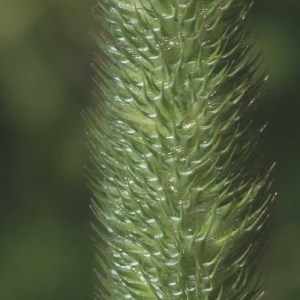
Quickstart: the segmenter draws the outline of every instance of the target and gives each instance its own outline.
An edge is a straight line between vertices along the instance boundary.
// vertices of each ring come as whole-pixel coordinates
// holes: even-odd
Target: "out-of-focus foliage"
[[[90,195],[86,187],[85,170],[89,157],[85,141],[84,124],[81,118],[81,111],[90,105],[92,85],[90,63],[94,54],[95,47],[89,35],[90,28],[96,26],[90,12],[94,0],[45,0],[0,0],[0,169],[0,299],[11,300],[40,300],[93,299],[93,252],[89,224],[91,216],[88,208]],[[262,66],[271,76],[265,88],[265,100],[257,117],[257,122],[269,121],[265,136],[268,155],[277,162],[274,189],[279,195],[273,209],[271,231],[264,268],[265,276],[270,278],[265,300],[300,300],[300,224],[298,195],[300,191],[300,128],[299,124],[300,92],[298,82],[300,78],[300,34],[300,2],[296,0],[258,0],[252,12],[254,30],[257,34],[257,49],[261,50],[265,59]]]
[[[264,269],[269,281],[266,297],[267,300],[300,299],[300,218],[299,214],[300,206],[299,196],[300,192],[300,125],[299,121],[300,101],[300,91],[299,87],[300,73],[300,36],[299,32],[300,24],[300,2],[296,0],[276,1],[267,0],[258,2],[253,13],[255,28],[258,38],[257,47],[262,51],[264,58],[262,69],[266,69],[270,76],[269,81],[265,87],[265,102],[261,109],[261,113],[258,119],[267,120],[269,124],[265,137],[269,153],[277,163],[274,186],[274,190],[278,192],[278,197],[273,210],[270,236]]]
[[[91,60],[94,54],[93,43],[89,35],[90,27],[94,25],[90,10],[93,1],[43,0],[0,0],[0,133],[1,137],[0,154],[0,168],[1,172],[0,191],[0,299],[7,300],[64,299],[92,299],[93,276],[92,272],[93,250],[90,235],[90,214],[88,206],[90,195],[86,186],[85,170],[88,160],[88,152],[86,148],[84,123],[80,115],[82,110],[89,105],[91,97]]]

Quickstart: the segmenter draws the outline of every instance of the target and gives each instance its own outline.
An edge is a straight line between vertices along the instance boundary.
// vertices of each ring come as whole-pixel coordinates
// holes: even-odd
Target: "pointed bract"
[[[97,81],[99,85],[97,105],[87,115],[92,153],[96,170],[91,185],[95,198],[92,204],[95,219],[98,271],[99,281],[95,299],[146,299],[195,299],[204,300],[227,299],[259,299],[262,294],[258,284],[249,284],[259,258],[269,206],[272,199],[267,189],[268,173],[262,169],[255,149],[259,132],[252,128],[251,120],[254,103],[265,77],[257,80],[254,74],[259,64],[259,59],[250,55],[251,44],[242,27],[251,3],[245,0],[101,0],[94,10],[102,25],[96,41],[102,53],[97,59]]]

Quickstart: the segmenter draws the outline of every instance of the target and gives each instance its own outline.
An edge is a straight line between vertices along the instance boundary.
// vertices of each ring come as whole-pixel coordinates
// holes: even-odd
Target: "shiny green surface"
[[[1,175],[0,192],[0,299],[12,300],[37,299],[61,300],[72,299],[93,299],[93,252],[89,224],[91,217],[88,206],[91,195],[86,187],[85,168],[88,163],[89,155],[85,145],[84,125],[80,115],[82,110],[90,105],[92,85],[90,63],[96,49],[88,33],[90,28],[96,26],[90,14],[90,7],[95,1],[83,1],[1,0],[0,5],[0,130],[1,137],[0,156]],[[257,116],[257,122],[268,121],[269,125],[265,133],[265,138],[270,155],[277,163],[273,190],[279,193],[273,210],[270,240],[263,271],[269,279],[265,300],[300,299],[300,242],[299,195],[300,162],[299,107],[300,39],[299,35],[300,17],[298,1],[276,1],[267,0],[258,2],[252,12],[254,29],[258,36],[257,50],[262,50],[265,60],[261,68],[268,71],[270,78],[265,87],[265,99]]]
[[[253,75],[257,67],[256,56],[249,56],[250,37],[245,37],[242,32],[248,9],[247,1],[233,0],[218,0],[211,2],[192,0],[169,1],[155,0],[149,2],[106,0],[99,3],[98,16],[105,31],[96,41],[103,54],[98,60],[97,79],[104,84],[98,93],[99,97],[97,105],[87,116],[96,171],[91,181],[95,199],[93,206],[98,237],[96,239],[99,276],[97,299],[164,299],[215,300],[258,299],[261,292],[260,286],[251,284],[252,275],[260,259],[269,207],[273,197],[268,189],[268,167],[259,164],[260,156],[255,146],[260,134],[250,125],[255,100],[266,77]]]

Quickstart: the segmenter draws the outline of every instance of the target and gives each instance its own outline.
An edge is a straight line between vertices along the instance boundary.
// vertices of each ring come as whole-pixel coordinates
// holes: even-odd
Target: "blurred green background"
[[[97,50],[89,34],[90,28],[98,28],[89,11],[95,0],[0,0],[0,7],[0,192],[0,300],[82,300],[93,299],[93,245],[91,240],[89,201],[91,196],[86,184],[86,167],[89,163],[89,156],[86,145],[84,123],[80,113],[91,104],[93,86],[91,62]],[[257,49],[261,50],[265,59],[261,69],[270,73],[270,78],[264,89],[264,100],[257,115],[257,122],[268,121],[269,125],[264,135],[270,158],[276,162],[274,189],[279,194],[273,208],[272,222],[267,255],[262,271],[269,280],[265,300],[300,300],[300,294],[300,188],[300,83],[300,0],[257,0],[252,13],[252,24],[257,35]]]

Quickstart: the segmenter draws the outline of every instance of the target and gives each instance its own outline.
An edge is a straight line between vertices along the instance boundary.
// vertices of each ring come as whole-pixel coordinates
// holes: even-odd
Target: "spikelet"
[[[87,115],[93,157],[96,171],[90,184],[94,194],[92,208],[95,215],[98,273],[99,280],[95,298],[116,300],[129,299],[143,300],[192,299],[208,300],[225,299],[258,299],[262,294],[258,285],[249,285],[259,257],[271,197],[268,191],[268,172],[261,168],[256,148],[259,131],[252,128],[251,119],[255,100],[264,78],[255,79],[254,75],[260,60],[250,55],[251,44],[247,34],[243,33],[243,26],[250,4],[244,0],[100,0],[94,12],[101,22],[100,34],[95,37],[102,54],[96,59],[97,67],[98,99],[96,105]]]

